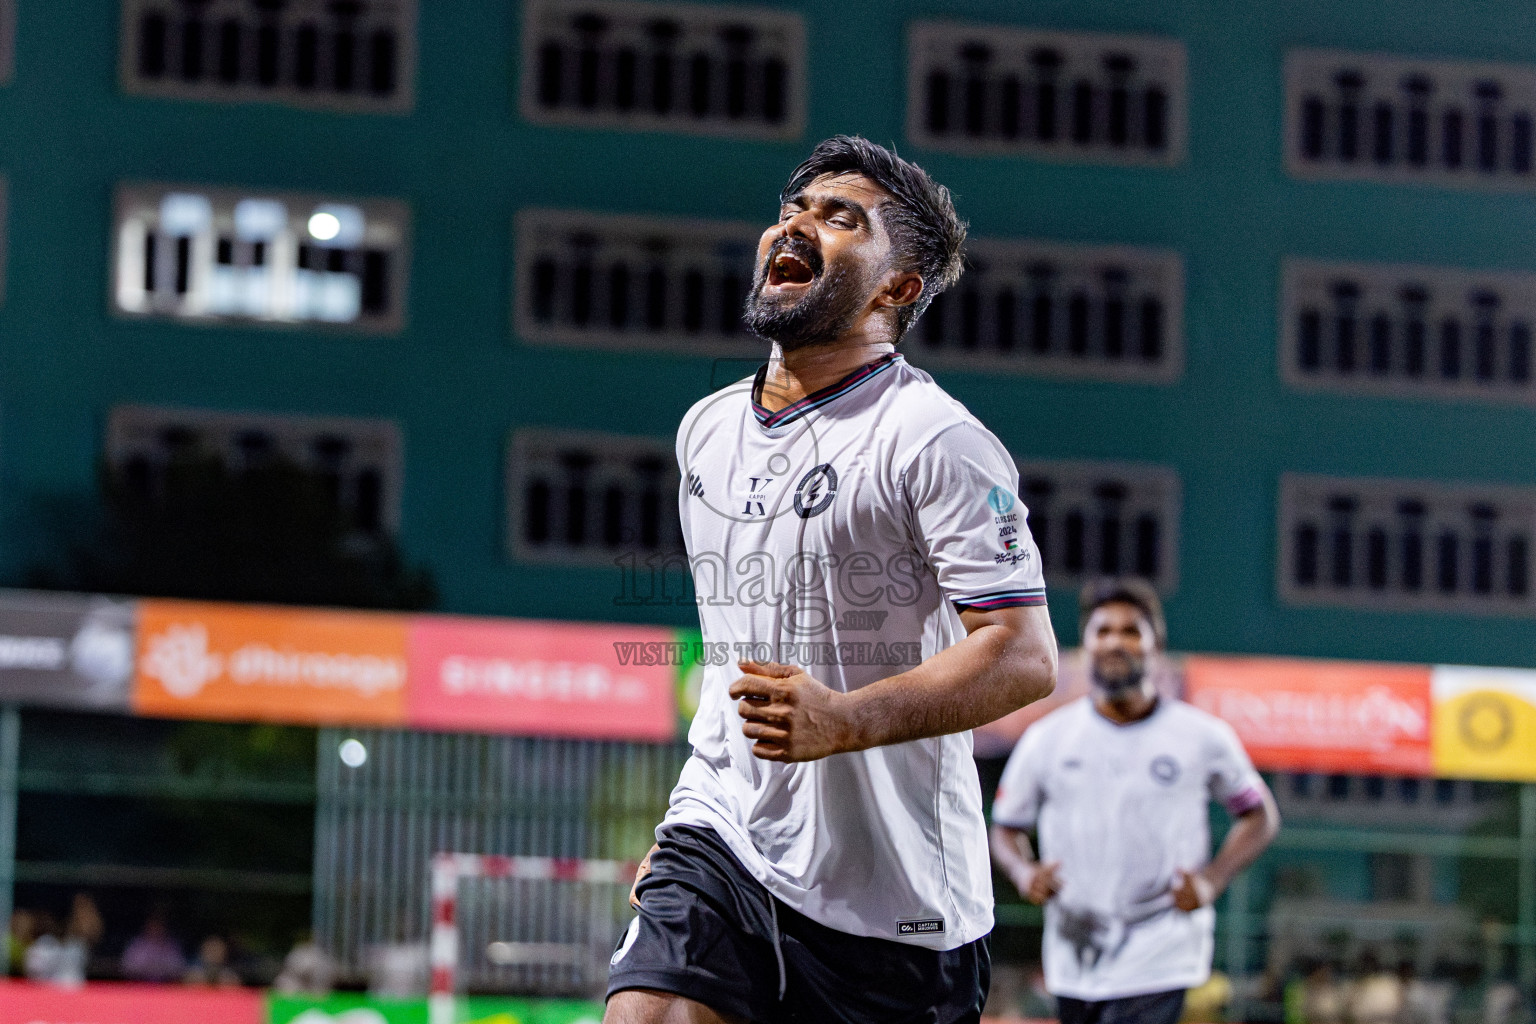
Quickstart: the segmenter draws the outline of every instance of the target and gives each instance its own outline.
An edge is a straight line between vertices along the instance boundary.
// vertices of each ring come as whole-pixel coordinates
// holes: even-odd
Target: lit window
[[[969,154],[1017,154],[1057,160],[1164,166],[1182,163],[1186,147],[1186,58],[1182,41],[1157,37],[1039,31],[1004,26],[920,21],[910,26],[907,74],[907,137],[919,146]]]
[[[1279,592],[1287,603],[1370,608],[1530,615],[1536,612],[1531,583],[1531,528],[1536,519],[1536,489],[1474,484],[1449,484],[1407,480],[1341,478],[1287,474],[1280,481]]]
[[[114,306],[123,315],[168,317],[200,322],[241,321],[343,325],[384,332],[397,330],[402,323],[407,252],[408,215],[403,204],[387,201],[348,203],[289,193],[245,194],[231,190],[126,185],[117,191]]]
[[[1148,580],[1164,595],[1177,587],[1179,519],[1182,493],[1177,472],[1166,467],[1116,463],[1017,460],[1022,501],[1028,509],[1027,525],[1040,551],[1046,578],[1052,586],[1075,586],[1092,576],[1132,574]]]
[[[123,0],[120,40],[120,74],[125,92],[176,98],[243,102],[265,101],[357,112],[395,112],[409,110],[413,102],[416,26],[416,0],[287,0],[278,3],[261,0]]]
[[[803,130],[805,101],[805,27],[799,14],[762,8],[579,0],[532,0],[524,4],[521,110],[527,119],[544,123],[683,132],[785,141],[799,139]]]
[[[392,534],[398,529],[402,471],[401,441],[397,426],[386,420],[244,413],[122,405],[110,411],[105,461],[120,473],[125,484],[152,494],[159,486],[167,466],[179,458],[213,458],[233,473],[256,468],[279,458],[316,475],[325,490],[362,537]]]
[[[1519,65],[1446,61],[1322,50],[1292,50],[1285,61],[1285,127],[1286,167],[1299,178],[1365,180],[1502,190],[1536,188],[1533,170],[1533,120],[1536,116],[1536,68]]]

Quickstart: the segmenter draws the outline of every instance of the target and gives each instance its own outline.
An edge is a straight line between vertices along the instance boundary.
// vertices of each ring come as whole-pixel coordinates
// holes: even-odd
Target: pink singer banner
[[[409,678],[406,718],[410,727],[492,733],[667,742],[677,734],[675,683],[678,671],[676,631],[662,627],[605,625],[531,620],[516,621],[432,616],[411,619],[408,637]]]
[[[63,989],[27,983],[0,981],[0,1024],[259,1024],[265,1019],[265,1003],[261,992],[247,989],[227,990],[192,989],[138,984],[96,984],[76,989]]]

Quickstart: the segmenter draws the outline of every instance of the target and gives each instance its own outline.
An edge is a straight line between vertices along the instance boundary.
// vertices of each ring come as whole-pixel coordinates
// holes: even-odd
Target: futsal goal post
[[[443,852],[431,861],[431,903],[429,1024],[458,1024],[460,991],[466,974],[499,987],[540,994],[595,994],[605,985],[609,956],[631,912],[626,898],[637,867],[632,861],[471,854]]]

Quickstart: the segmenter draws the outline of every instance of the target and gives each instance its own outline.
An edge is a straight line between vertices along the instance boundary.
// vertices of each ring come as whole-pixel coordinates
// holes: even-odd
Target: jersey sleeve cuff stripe
[[[1012,607],[1034,607],[1047,605],[1045,588],[1038,589],[1007,591],[967,598],[953,600],[958,609],[989,610]]]
[[[1225,806],[1229,813],[1235,816],[1245,814],[1261,806],[1263,802],[1263,796],[1257,788],[1249,787],[1235,794],[1225,801]]]

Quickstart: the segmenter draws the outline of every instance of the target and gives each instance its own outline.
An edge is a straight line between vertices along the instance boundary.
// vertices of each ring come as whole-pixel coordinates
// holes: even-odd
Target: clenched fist
[[[1182,911],[1189,912],[1211,904],[1218,895],[1215,884],[1200,871],[1188,872],[1177,868],[1175,875],[1175,881],[1171,891],[1177,908]]]
[[[796,667],[770,662],[739,661],[738,666],[744,674],[730,687],[730,696],[739,700],[738,712],[744,720],[743,734],[753,742],[752,752],[758,757],[770,761],[793,762],[814,760],[856,748],[853,728],[847,719],[848,696],[831,689]]]
[[[1059,892],[1062,886],[1059,876],[1060,861],[1032,863],[1011,878],[1021,895],[1033,904],[1042,905],[1047,902]]]

